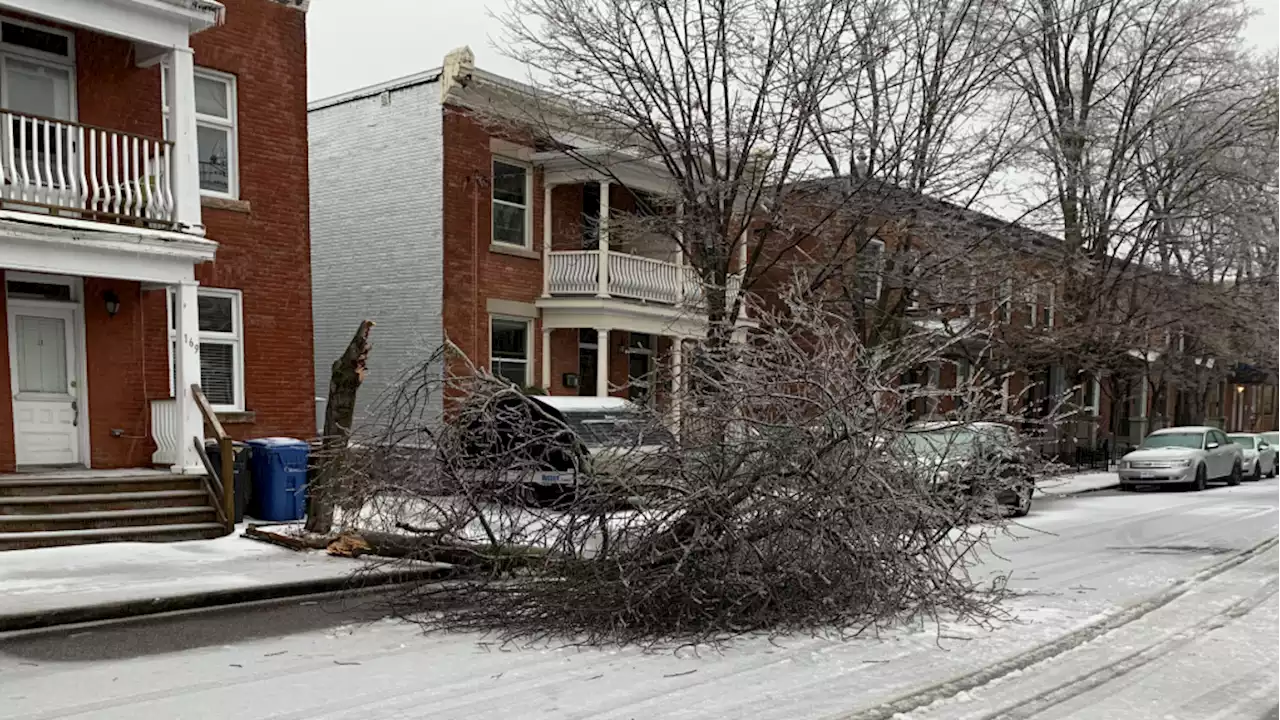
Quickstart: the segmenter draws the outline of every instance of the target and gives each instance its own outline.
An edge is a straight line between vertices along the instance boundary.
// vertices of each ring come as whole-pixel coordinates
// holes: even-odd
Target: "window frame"
[[[490,161],[490,243],[501,247],[518,248],[528,250],[532,250],[533,222],[533,166],[529,163],[502,155],[492,154]],[[499,163],[512,167],[519,168],[524,172],[525,203],[521,205],[493,197],[496,186],[494,180],[496,167]],[[516,207],[524,209],[523,241],[520,245],[497,239],[494,234],[494,206],[497,204],[509,207]]]
[[[0,15],[0,22],[64,37],[68,40],[68,51],[66,55],[61,55],[23,46],[0,41],[0,81],[3,81],[3,64],[5,59],[12,58],[37,66],[41,65],[66,71],[68,75],[68,113],[70,122],[79,122],[76,56],[74,32],[36,22],[22,20],[6,15]],[[8,91],[6,87],[2,92],[7,100]]]
[[[201,125],[227,131],[229,136],[228,147],[228,167],[227,192],[200,188],[200,194],[204,196],[238,200],[240,196],[239,178],[238,115],[238,78],[233,74],[202,67],[195,67],[193,75],[224,84],[227,89],[228,118],[221,118],[196,112],[197,133]],[[161,65],[161,101],[163,134],[165,139],[169,139],[169,124],[170,108],[167,95],[168,90],[167,73],[171,71],[167,63]],[[196,141],[198,155],[198,133]]]
[[[999,293],[997,300],[995,311],[996,316],[1000,324],[1011,324],[1013,315],[1013,297],[1014,291],[1012,279],[1007,278],[1000,281],[997,291]]]
[[[502,358],[507,362],[523,362],[525,367],[525,378],[521,388],[533,386],[532,372],[535,358],[533,344],[534,319],[527,317],[498,314],[489,314],[489,323],[488,368],[489,372],[497,377],[506,377],[494,371],[494,363],[496,359],[494,352],[494,320],[523,324],[525,328],[525,357],[523,361],[510,358]]]
[[[212,343],[232,346],[233,391],[236,402],[229,404],[210,403],[214,412],[244,412],[246,408],[244,366],[243,292],[239,289],[202,287],[197,287],[197,296],[223,297],[232,299],[232,333],[197,330],[197,336],[202,346],[207,340]],[[176,324],[173,312],[175,291],[170,286],[166,292],[167,343],[170,396],[175,396],[175,376],[174,345],[176,341]]]

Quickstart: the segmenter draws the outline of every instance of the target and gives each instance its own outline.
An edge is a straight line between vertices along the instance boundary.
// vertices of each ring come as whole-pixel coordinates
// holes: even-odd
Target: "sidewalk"
[[[242,537],[243,523],[234,534],[217,539],[166,543],[111,543],[0,552],[0,632],[23,630],[300,595],[361,588],[441,573],[447,565],[423,563],[420,572],[407,574],[381,568],[375,562],[330,556],[323,551],[297,552]]]
[[[1115,488],[1119,486],[1119,475],[1113,471],[1087,471],[1067,474],[1041,480],[1037,484],[1037,492],[1042,495],[1059,496],[1072,495]]]

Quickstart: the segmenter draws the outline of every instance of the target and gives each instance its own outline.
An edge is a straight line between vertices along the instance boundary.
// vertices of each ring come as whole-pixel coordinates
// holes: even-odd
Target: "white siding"
[[[442,235],[442,119],[438,81],[427,81],[333,104],[317,103],[309,113],[311,244],[317,397],[326,398],[332,362],[341,354],[363,318],[374,320],[369,370],[357,400],[358,418],[409,368],[425,360],[442,341],[443,240]]]

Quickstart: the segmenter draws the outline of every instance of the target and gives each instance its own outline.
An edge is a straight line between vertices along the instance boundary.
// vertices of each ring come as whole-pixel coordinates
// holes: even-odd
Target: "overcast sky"
[[[501,33],[499,22],[490,17],[489,10],[501,12],[505,7],[504,0],[312,0],[308,14],[308,94],[312,100],[439,66],[447,51],[468,44],[476,54],[476,64],[490,71],[515,78],[524,77],[521,67],[501,55],[497,48]],[[1247,39],[1259,47],[1276,48],[1280,19],[1277,0],[1248,0],[1262,12],[1248,28]]]

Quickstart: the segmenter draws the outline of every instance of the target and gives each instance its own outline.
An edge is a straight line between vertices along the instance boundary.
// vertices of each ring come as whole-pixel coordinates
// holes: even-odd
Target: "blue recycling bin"
[[[246,441],[251,449],[250,467],[253,489],[249,514],[258,519],[272,521],[302,520],[305,516],[305,506],[309,445],[304,441],[292,438],[270,437]]]

